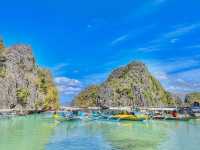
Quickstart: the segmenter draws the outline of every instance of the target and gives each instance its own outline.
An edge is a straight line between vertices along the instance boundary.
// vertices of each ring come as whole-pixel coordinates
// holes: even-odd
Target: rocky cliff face
[[[37,110],[43,110],[56,109],[59,107],[58,98],[58,93],[56,88],[53,82],[50,72],[47,70],[39,68],[36,64],[32,53],[32,49],[30,47],[23,45],[17,45],[10,48],[4,48],[2,41],[0,41],[0,109],[7,109],[12,108],[16,109]]]
[[[92,86],[83,91],[76,97],[74,101],[74,105],[79,106],[85,107],[90,106],[164,106],[176,105],[176,101],[170,93],[164,90],[159,81],[154,78],[149,72],[147,68],[144,63],[138,62],[132,62],[126,66],[117,69],[113,71],[106,81],[100,85]]]
[[[196,102],[200,103],[200,92],[194,92],[196,93],[191,93],[186,95],[185,99],[185,103],[190,105]]]

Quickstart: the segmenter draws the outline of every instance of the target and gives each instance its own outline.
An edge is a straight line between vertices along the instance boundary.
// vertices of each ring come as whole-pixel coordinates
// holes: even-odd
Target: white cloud
[[[150,30],[155,27],[155,24],[149,24],[151,25],[144,26],[130,30],[127,34],[124,34],[116,38],[112,41],[110,43],[111,46],[114,46],[123,42],[124,41],[131,39],[132,39],[132,40],[141,36],[142,35],[143,35]]]
[[[144,53],[149,52],[153,52],[158,51],[161,49],[155,45],[151,46],[147,47],[149,46],[146,47],[141,47],[134,50],[136,52],[146,52]]]
[[[168,44],[174,44],[182,37],[194,31],[199,28],[200,28],[200,23],[193,23],[195,24],[176,26],[173,30],[160,34],[162,35],[158,35],[158,37],[148,42],[143,47],[136,49],[136,51],[143,52],[153,52],[157,51],[164,50],[168,49],[170,45]],[[196,45],[196,47],[197,49],[199,45]]]
[[[192,68],[196,66],[200,65],[200,57],[183,57],[181,58],[174,58],[167,60],[165,61],[167,62],[163,62],[159,63],[163,69],[167,72],[177,72],[179,70]]]
[[[66,67],[67,67],[70,65],[67,63],[62,63],[58,64],[51,68],[51,70],[52,70],[54,75],[64,74],[62,73],[65,72]]]
[[[188,48],[191,49],[189,48],[194,49],[200,49],[200,44],[194,44],[196,45],[192,45],[185,48]]]
[[[162,3],[166,2],[168,0],[155,0],[155,3],[159,4]]]
[[[168,90],[175,92],[190,93],[188,92],[200,91],[200,83],[199,79],[200,73],[200,69],[193,69],[188,71],[187,71],[171,75],[169,75],[169,79],[167,87]]]
[[[153,75],[159,80],[168,80],[168,76],[166,72],[162,71],[155,71],[157,72],[153,72]]]
[[[77,70],[73,70],[73,73],[79,73],[79,72],[78,68]]]
[[[66,84],[71,86],[75,86],[80,84],[80,81],[75,79],[71,79],[66,77],[57,77],[54,79],[57,84]]]
[[[123,35],[117,38],[111,42],[111,45],[115,45],[123,41],[127,40],[128,36],[128,34],[124,34],[126,35]]]
[[[66,95],[74,95],[80,92],[82,88],[82,84],[79,80],[73,79],[66,77],[56,77],[54,80],[61,94]]]
[[[150,0],[152,1],[147,1],[143,3],[142,4],[141,6],[136,9],[134,9],[134,18],[135,16],[139,17],[143,17],[154,13],[158,11],[162,8],[162,4],[163,5],[168,1],[166,0]]]
[[[191,32],[200,27],[200,23],[196,23],[188,25],[182,26],[184,25],[176,27],[175,30],[169,32],[163,35],[163,37],[168,39],[169,38],[174,38],[179,37],[183,35]]]
[[[96,73],[85,76],[83,80],[85,86],[88,86],[89,85],[102,83],[104,80],[105,82],[105,80],[107,77],[109,73],[107,72],[103,72],[105,73]]]
[[[172,40],[171,38],[170,43],[174,44],[175,43],[180,39],[175,38],[173,39]]]
[[[93,27],[90,23],[89,25],[88,23],[87,28],[92,28]]]
[[[59,64],[54,67],[53,66],[53,71],[58,71],[62,69],[67,66],[69,65],[66,63],[62,63],[60,64]]]
[[[189,57],[187,58],[171,59],[167,61],[163,62],[155,63],[150,64],[150,70],[155,77],[159,80],[160,80],[164,87],[169,91],[175,93],[187,93],[196,91],[200,91],[200,79],[199,81],[200,73],[200,59],[197,57]]]

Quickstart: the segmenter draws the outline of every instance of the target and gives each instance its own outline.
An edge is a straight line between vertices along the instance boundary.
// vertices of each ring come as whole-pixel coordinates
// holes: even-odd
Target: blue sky
[[[38,64],[52,70],[56,82],[61,92],[61,101],[64,103],[69,101],[83,88],[88,85],[102,82],[113,69],[134,60],[140,60],[145,62],[151,71],[161,82],[166,89],[172,92],[181,93],[186,93],[194,91],[200,91],[200,10],[200,1],[196,0],[187,1],[171,0],[88,0],[32,0],[7,0],[5,1],[1,0],[0,11],[0,33],[3,37],[7,46],[10,46],[17,43],[23,43],[31,45]]]

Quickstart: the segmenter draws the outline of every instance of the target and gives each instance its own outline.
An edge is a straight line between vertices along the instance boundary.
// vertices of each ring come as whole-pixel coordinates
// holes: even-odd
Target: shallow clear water
[[[192,120],[187,122],[181,121],[155,121],[133,122],[123,122],[101,121],[79,121],[59,123],[55,121],[48,115],[35,115],[20,117],[16,117],[8,119],[0,119],[0,150],[70,150],[156,150],[200,150],[200,120]]]

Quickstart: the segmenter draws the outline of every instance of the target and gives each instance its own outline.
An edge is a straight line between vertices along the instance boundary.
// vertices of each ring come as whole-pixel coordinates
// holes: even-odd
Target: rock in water
[[[35,60],[32,53],[32,49],[28,46],[24,45],[17,45],[10,48],[4,48],[4,46],[0,47],[0,105],[0,109],[9,109],[32,110],[53,110],[59,108],[58,92],[54,84],[52,79],[51,74],[48,70],[40,68],[36,65]],[[3,45],[1,41],[0,45]]]
[[[117,69],[113,71],[106,81],[100,85],[92,86],[83,91],[76,97],[74,101],[74,105],[83,107],[92,106],[166,106],[175,105],[176,102],[170,93],[164,90],[159,81],[154,78],[149,72],[146,66],[141,62],[132,62],[126,66]]]

